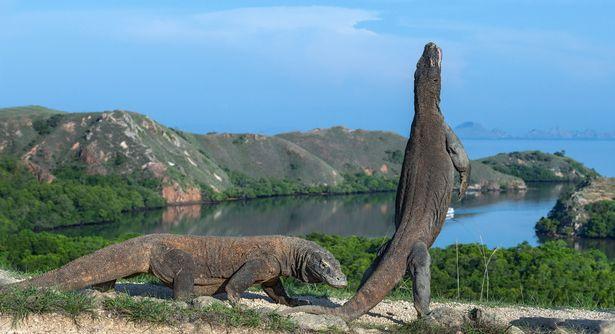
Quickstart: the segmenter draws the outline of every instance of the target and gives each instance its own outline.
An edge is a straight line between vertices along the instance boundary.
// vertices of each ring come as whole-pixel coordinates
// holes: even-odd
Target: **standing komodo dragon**
[[[356,294],[342,306],[337,308],[328,308],[316,306],[300,306],[288,312],[297,312],[324,313],[337,315],[348,321],[358,318],[383,300],[408,271],[412,274],[414,305],[420,317],[429,313],[430,293],[430,257],[428,250],[440,232],[448,209],[455,180],[454,175],[455,170],[459,171],[461,182],[459,192],[460,198],[465,193],[470,172],[469,160],[460,141],[445,122],[439,106],[441,85],[441,50],[432,42],[425,46],[423,54],[417,64],[414,81],[414,103],[415,113],[411,129],[411,135],[406,147],[403,165],[397,192],[395,218],[396,231],[391,240],[385,245],[377,258],[367,272],[364,280]]]
[[[254,284],[260,283],[265,292],[275,302],[295,307],[302,302],[287,295],[280,280],[281,276],[293,277],[307,283],[317,283],[324,282],[334,287],[345,287],[347,282],[339,263],[328,251],[314,243],[300,238],[279,236],[245,237],[215,237],[185,236],[166,234],[153,234],[128,240],[121,243],[109,246],[75,260],[60,268],[27,280],[2,287],[47,287],[62,290],[75,290],[91,286],[107,289],[111,289],[117,279],[141,273],[151,273],[172,289],[176,299],[188,299],[194,295],[211,295],[222,292],[226,292],[230,301],[234,303],[238,301],[241,293]]]

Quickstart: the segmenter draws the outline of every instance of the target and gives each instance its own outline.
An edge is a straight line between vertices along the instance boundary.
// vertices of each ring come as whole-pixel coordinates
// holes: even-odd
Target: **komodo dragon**
[[[354,296],[341,307],[331,308],[310,305],[294,308],[288,312],[305,312],[337,315],[348,321],[358,318],[383,300],[408,271],[412,274],[414,306],[420,317],[429,313],[430,293],[430,257],[428,249],[441,231],[450,202],[455,179],[453,171],[457,170],[460,174],[460,183],[459,196],[462,197],[466,190],[470,172],[469,160],[461,143],[457,137],[445,122],[439,106],[441,85],[441,49],[431,42],[425,46],[424,51],[417,64],[414,80],[414,105],[415,113],[411,129],[411,134],[407,144],[396,198],[395,217],[396,230],[391,240],[384,247],[368,271],[363,282]]]
[[[280,280],[281,276],[293,277],[307,283],[317,283],[324,282],[334,287],[344,287],[348,283],[338,261],[327,251],[313,242],[298,238],[279,236],[245,237],[215,237],[185,236],[166,234],[153,234],[132,239],[106,247],[88,255],[79,258],[60,268],[30,279],[2,287],[50,287],[62,290],[74,290],[92,286],[107,289],[111,289],[117,279],[141,273],[151,273],[172,289],[175,299],[187,300],[194,295],[211,295],[222,292],[226,292],[230,301],[234,303],[238,301],[241,293],[254,284],[260,284],[265,292],[275,302],[291,306],[300,305],[302,301],[289,297],[285,291]]]

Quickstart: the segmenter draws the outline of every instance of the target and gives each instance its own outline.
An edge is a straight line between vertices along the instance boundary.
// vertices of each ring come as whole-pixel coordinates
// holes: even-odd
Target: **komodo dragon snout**
[[[323,282],[335,288],[343,288],[347,286],[347,280],[346,276],[342,271],[339,261],[329,253],[325,251],[316,251],[307,256],[305,267],[308,283],[314,283]]]

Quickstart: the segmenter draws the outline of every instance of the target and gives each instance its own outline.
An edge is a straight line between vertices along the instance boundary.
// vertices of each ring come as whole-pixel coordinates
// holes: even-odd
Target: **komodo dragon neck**
[[[310,282],[310,277],[307,270],[308,258],[309,254],[315,249],[314,245],[310,242],[299,238],[293,238],[293,242],[287,248],[283,250],[283,254],[278,261],[280,262],[281,272],[284,276],[294,277],[305,282]]]

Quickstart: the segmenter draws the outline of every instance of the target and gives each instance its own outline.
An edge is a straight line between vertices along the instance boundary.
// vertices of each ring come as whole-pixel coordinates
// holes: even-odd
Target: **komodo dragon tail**
[[[62,267],[33,278],[11,284],[0,286],[0,290],[16,287],[18,288],[35,287],[53,288],[64,291],[76,290],[90,286],[113,281],[117,279],[138,273],[147,272],[149,268],[150,252],[149,243],[140,238],[135,238],[124,242],[106,247],[88,255],[79,258]]]

